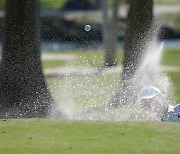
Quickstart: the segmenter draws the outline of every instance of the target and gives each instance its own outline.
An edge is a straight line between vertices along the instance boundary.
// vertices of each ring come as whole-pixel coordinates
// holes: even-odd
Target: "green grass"
[[[180,59],[179,61],[180,57],[180,48],[167,48],[169,49],[165,49],[164,55],[162,60],[162,64],[166,65],[175,66],[180,66]]]
[[[180,103],[180,72],[168,72],[168,76],[169,76],[173,84],[174,90],[174,94],[173,92],[174,97],[174,101],[178,103]]]
[[[49,153],[53,154],[66,153],[79,153],[77,154],[86,153],[94,153],[101,154],[110,153],[127,153],[131,154],[138,153],[138,154],[142,153],[151,154],[149,153],[167,154],[171,153],[175,154],[180,152],[180,144],[179,139],[180,135],[179,126],[180,128],[180,123],[174,123],[150,122],[146,123],[124,122],[109,122],[75,121],[49,120],[51,119],[19,119],[15,120],[0,121],[0,153],[12,154],[26,154],[33,153],[42,154]]]
[[[118,87],[120,76],[119,78],[119,73],[113,73],[115,74],[102,75],[104,74],[89,76],[78,76],[74,77],[58,78],[47,78],[47,81],[51,92],[53,96],[53,97],[57,103],[60,103],[60,106],[66,106],[72,102],[75,107],[82,108],[82,109],[87,108],[89,108],[93,106],[101,106],[105,104],[111,100]]]
[[[168,75],[170,78],[175,87],[176,88],[180,90],[180,72],[168,72]]]
[[[176,89],[173,94],[174,98],[174,100],[178,105],[180,102],[180,90],[178,89]]]
[[[102,105],[103,103],[107,103],[112,98],[118,87],[120,76],[119,72],[114,74],[104,76],[103,74],[95,76],[89,76],[83,77],[85,76],[70,78],[47,78],[48,84],[51,88],[50,88],[52,93],[57,101],[58,102],[63,102],[67,103],[71,100],[75,101],[79,106],[86,107],[92,106],[96,104]],[[72,61],[44,61],[44,68],[52,68],[60,66],[79,66],[102,67],[104,64],[104,53],[101,51],[74,51],[66,52],[68,51],[60,53],[53,53],[61,56],[61,54],[73,55],[77,58]],[[180,66],[180,48],[168,48],[170,49],[165,49],[164,54],[162,61],[162,64],[166,65],[175,66]],[[176,103],[180,103],[180,72],[168,72],[168,75],[172,81],[174,88],[174,98]],[[118,53],[118,64],[122,64],[122,53],[120,50]],[[68,95],[65,93],[72,94],[67,96]],[[98,93],[97,91],[102,91]],[[70,99],[65,99],[68,97]],[[73,92],[76,91],[76,93]]]
[[[46,68],[52,68],[60,66],[87,66],[96,67],[100,67],[104,66],[104,53],[103,51],[93,50],[84,51],[82,50],[77,50],[73,51],[63,51],[54,53],[52,54],[59,55],[63,55],[63,54],[72,56],[73,55],[74,55],[76,59],[71,61],[58,60],[44,61],[43,62],[43,67]],[[164,50],[164,54],[162,59],[162,63],[163,65],[174,66],[180,66],[180,48],[168,48]],[[117,53],[117,65],[123,64],[122,63],[122,50],[119,50]]]
[[[43,61],[43,68],[53,68],[63,66],[67,66],[71,64],[67,61],[61,60],[52,60],[50,61]]]
[[[180,30],[180,20],[179,15],[180,17],[180,12],[175,13],[171,14],[173,13],[166,13],[160,14],[157,18],[158,22],[160,22],[160,25],[164,25],[169,27],[174,30],[176,34],[174,35],[178,35],[178,34]]]
[[[64,5],[67,0],[40,0],[41,4],[40,2],[41,5],[41,9],[44,10],[59,9],[61,9]],[[5,0],[0,0],[0,10],[4,10]]]
[[[4,9],[5,5],[4,7],[5,3],[5,0],[0,0],[0,10],[4,10]]]
[[[180,5],[180,1],[178,0],[154,0],[154,3],[157,4],[164,5],[162,4],[169,5]]]
[[[83,66],[96,67],[100,67],[104,66],[104,52],[102,51],[95,50],[89,51],[91,50],[85,51],[78,50],[80,51],[74,50],[76,51],[63,51],[55,53],[52,54],[59,55],[66,55],[75,56],[76,59],[71,61],[57,60],[47,61],[43,61],[43,67],[46,68],[52,68],[60,66]],[[122,63],[122,51],[118,51],[117,54],[117,63],[118,65]]]
[[[41,9],[44,10],[57,9],[61,9],[64,5],[67,0],[41,0]]]

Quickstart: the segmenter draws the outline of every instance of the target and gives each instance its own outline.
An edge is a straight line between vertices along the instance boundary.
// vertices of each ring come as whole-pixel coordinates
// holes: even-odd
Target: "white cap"
[[[140,90],[139,97],[141,99],[151,99],[158,95],[159,94],[161,94],[161,92],[158,88],[151,86],[147,86],[149,87],[146,87]]]

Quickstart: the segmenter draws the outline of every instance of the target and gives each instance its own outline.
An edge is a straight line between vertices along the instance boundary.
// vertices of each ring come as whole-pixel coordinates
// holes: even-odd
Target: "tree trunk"
[[[134,89],[136,83],[134,83],[130,80],[132,79],[140,61],[143,54],[143,52],[145,52],[149,42],[153,39],[153,28],[152,24],[153,20],[153,0],[129,0],[130,7],[129,10],[126,34],[124,42],[124,48],[123,69],[123,73],[122,71],[120,86],[116,96],[113,99],[109,104],[109,106],[117,107],[133,103],[134,99],[137,95],[137,94]]]
[[[99,10],[101,7],[101,0],[95,0],[95,8]]]
[[[123,74],[122,72],[123,79],[131,78],[136,70],[142,55],[143,51],[147,48],[147,44],[152,38],[152,33],[153,5],[153,1],[151,0],[131,0],[129,1],[130,7],[128,17],[127,29],[125,38],[124,49],[123,70]]]
[[[112,9],[112,16],[110,19],[108,13],[108,9],[107,0],[102,0],[103,14],[103,22],[104,20],[103,27],[103,31],[104,37],[103,35],[103,40],[105,51],[105,66],[107,66],[107,67],[116,65],[116,54],[117,36],[117,29],[116,27],[118,15],[118,0],[113,0]]]
[[[52,99],[50,94],[48,91],[42,69],[40,57],[40,46],[39,19],[39,4],[38,0],[6,0],[6,6],[5,27],[4,34],[3,47],[2,60],[0,70],[0,118],[5,118],[28,117],[46,117],[52,105]]]

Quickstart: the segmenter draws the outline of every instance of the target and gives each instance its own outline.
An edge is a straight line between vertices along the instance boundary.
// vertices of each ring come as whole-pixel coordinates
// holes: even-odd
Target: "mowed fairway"
[[[180,154],[180,123],[154,122],[141,123],[139,122],[118,122],[84,121],[66,121],[62,120],[42,119],[16,119],[12,120],[0,120],[0,154],[22,154],[31,153],[36,154],[46,153],[50,154],[57,153],[57,154],[64,153],[76,153],[80,154],[89,153],[103,153],[101,154],[108,153],[139,153],[147,154],[149,153],[176,154]]]

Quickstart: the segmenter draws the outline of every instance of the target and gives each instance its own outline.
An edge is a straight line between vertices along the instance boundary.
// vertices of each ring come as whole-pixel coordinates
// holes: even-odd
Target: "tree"
[[[129,5],[130,5],[127,22],[127,27],[126,34],[124,42],[124,50],[123,67],[123,71],[121,76],[121,80],[120,87],[116,96],[114,97],[112,102],[110,102],[110,106],[118,106],[128,104],[132,102],[131,97],[133,100],[133,89],[130,85],[135,83],[131,82],[132,77],[133,77],[136,70],[141,59],[141,57],[148,46],[148,43],[152,40],[153,32],[153,25],[152,27],[153,19],[153,0],[128,0]]]
[[[108,11],[108,7],[107,0],[102,0],[103,14],[103,40],[105,51],[105,66],[112,66],[116,65],[116,54],[117,36],[117,27],[118,9],[118,0],[113,0],[112,9],[112,16],[113,17],[109,18]]]
[[[152,38],[151,36],[152,32],[153,10],[153,1],[151,0],[142,0],[144,1],[138,0],[131,0],[129,1],[130,7],[128,17],[127,29],[126,34],[124,46],[124,57],[123,64],[124,68],[122,73],[123,79],[131,78],[136,70],[143,52],[147,46],[147,44]]]
[[[39,43],[40,45],[39,26],[39,10],[38,8],[39,4],[38,0],[6,0],[5,9],[6,9],[5,24],[3,44],[3,48],[2,59],[0,67],[0,118],[5,118],[28,117],[47,117],[48,113],[52,106],[52,99],[50,94],[47,88],[42,70],[41,62],[40,57],[40,50]]]
[[[100,9],[101,7],[101,0],[95,0],[94,5],[96,9]]]

